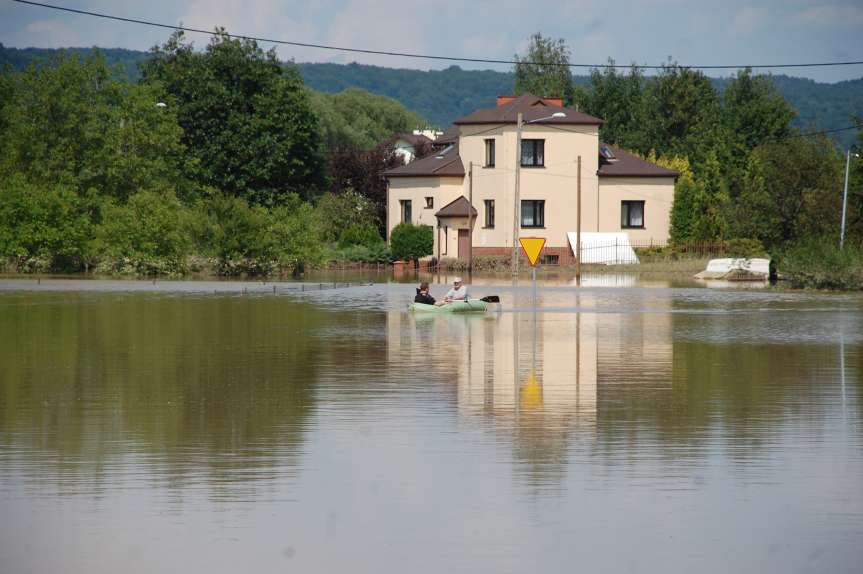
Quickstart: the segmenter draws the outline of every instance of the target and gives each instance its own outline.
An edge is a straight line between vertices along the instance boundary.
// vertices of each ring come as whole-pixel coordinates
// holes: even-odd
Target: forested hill
[[[302,63],[297,65],[307,85],[313,89],[325,92],[339,92],[351,86],[394,98],[435,125],[445,127],[454,119],[481,107],[488,107],[496,95],[512,92],[514,74],[505,72],[464,70],[457,66],[429,71],[390,68],[357,64]],[[863,78],[831,84],[819,83],[808,79],[778,75],[773,77],[781,93],[799,111],[794,125],[808,129],[831,129],[852,125],[851,116],[863,116]],[[0,45],[0,66],[9,63],[16,69],[24,68],[31,60],[48,58],[55,50],[30,48],[25,49],[7,48]],[[137,77],[137,64],[148,57],[147,52],[122,49],[101,49],[110,65],[117,65],[131,78]],[[850,145],[856,137],[854,130],[836,134],[842,145]],[[721,90],[728,80],[714,79],[714,84]],[[587,76],[575,76],[575,83],[587,83]],[[89,48],[74,48],[69,50],[81,53],[90,52]]]

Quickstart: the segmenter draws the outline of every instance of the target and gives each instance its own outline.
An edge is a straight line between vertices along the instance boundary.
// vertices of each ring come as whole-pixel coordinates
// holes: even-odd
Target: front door
[[[469,257],[470,245],[469,230],[465,229],[458,229],[458,259],[466,259]]]

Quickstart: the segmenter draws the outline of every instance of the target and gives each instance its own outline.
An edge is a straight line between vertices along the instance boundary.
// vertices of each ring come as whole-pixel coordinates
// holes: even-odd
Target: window
[[[425,205],[426,209],[432,209],[434,206],[434,198],[432,197],[425,197]]]
[[[485,139],[485,167],[495,167],[495,139]]]
[[[448,239],[448,229],[447,227],[443,227],[443,234],[442,251],[442,255],[446,255],[447,253]]]
[[[412,204],[411,200],[400,200],[401,212],[401,221],[409,223],[412,221]]]
[[[495,228],[495,204],[494,200],[484,200],[485,208],[485,228]]]
[[[521,226],[538,228],[544,227],[544,200],[522,200],[521,205]]]
[[[540,260],[539,262],[543,265],[559,265],[559,255],[555,254],[540,255]]]
[[[522,140],[521,153],[521,166],[526,167],[540,167],[544,166],[544,140],[534,139],[527,139]]]
[[[621,201],[621,228],[644,228],[644,201]]]

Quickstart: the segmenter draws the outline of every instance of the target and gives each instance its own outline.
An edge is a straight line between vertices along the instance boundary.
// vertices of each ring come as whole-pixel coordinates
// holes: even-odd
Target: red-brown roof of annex
[[[550,124],[569,125],[573,124],[588,125],[601,125],[603,120],[558,104],[560,98],[542,98],[528,93],[515,98],[504,96],[498,97],[498,105],[493,108],[480,109],[455,121],[455,125],[476,124],[517,124],[517,116],[520,111],[523,115],[523,121],[541,124]],[[563,117],[552,117],[557,113],[563,113]]]

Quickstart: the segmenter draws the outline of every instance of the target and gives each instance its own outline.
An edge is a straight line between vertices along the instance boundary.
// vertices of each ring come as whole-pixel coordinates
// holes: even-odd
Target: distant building
[[[466,258],[471,233],[474,255],[499,255],[511,252],[514,218],[518,220],[520,234],[547,238],[545,253],[552,261],[571,262],[574,254],[566,233],[577,230],[577,157],[581,156],[582,208],[582,230],[586,232],[625,232],[633,244],[665,243],[668,239],[675,180],[678,174],[599,141],[600,119],[564,106],[559,98],[542,98],[528,94],[519,97],[500,96],[495,108],[481,109],[463,117],[431,143],[435,153],[384,173],[388,181],[388,234],[402,220],[434,227],[434,256]],[[515,163],[517,155],[521,166],[519,210],[514,213]],[[522,149],[516,154],[517,113],[523,113]],[[473,163],[473,205],[469,203],[469,163]],[[470,214],[475,217],[471,229]]]
[[[434,130],[427,129],[425,130],[414,130],[413,133],[398,133],[393,136],[394,153],[401,156],[406,164],[412,162],[415,158],[419,147],[425,145],[432,146],[436,137],[442,133]]]

